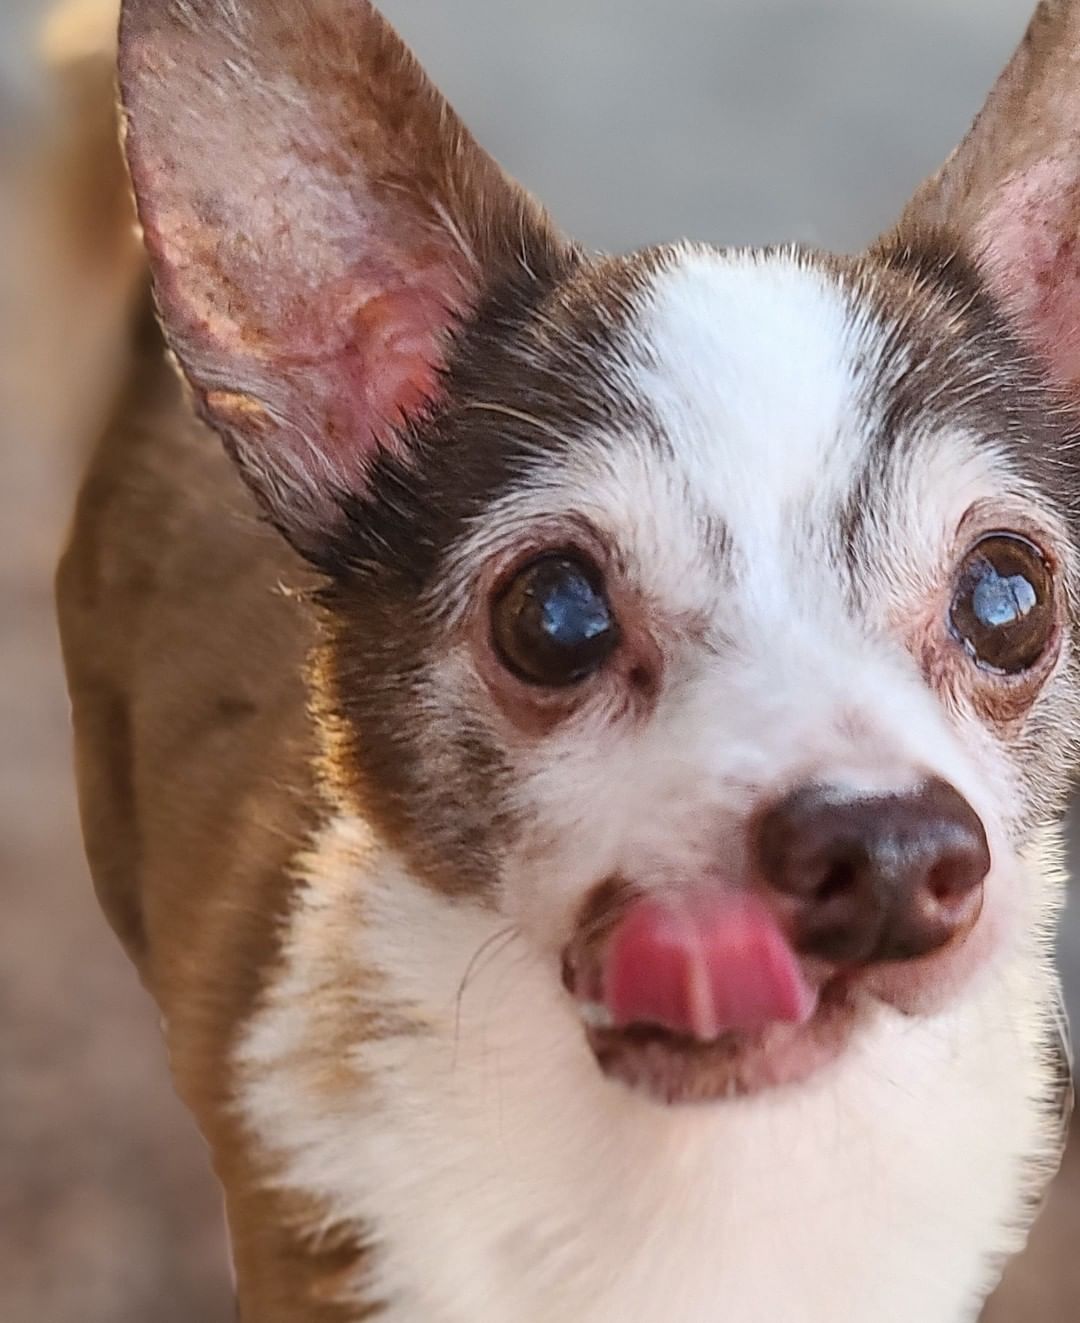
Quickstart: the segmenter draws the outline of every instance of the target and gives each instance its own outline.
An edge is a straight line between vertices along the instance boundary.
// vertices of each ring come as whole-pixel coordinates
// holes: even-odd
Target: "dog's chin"
[[[883,964],[875,968],[836,974],[821,979],[815,1011],[802,1023],[775,1023],[754,1032],[727,1032],[708,1042],[685,1037],[655,1025],[636,1024],[615,1028],[606,1023],[603,1011],[593,1003],[580,1004],[586,1039],[603,1074],[663,1104],[700,1103],[753,1096],[775,1089],[797,1086],[829,1068],[848,1051],[863,1025],[882,1009],[913,1018],[931,1017],[947,1008],[985,964],[992,942],[983,928],[956,948],[919,960]]]
[[[703,1103],[757,1095],[765,1091],[798,1085],[830,1067],[847,1050],[861,1023],[871,1011],[871,998],[840,978],[823,987],[814,1013],[802,1024],[775,1024],[753,1032],[728,1032],[711,1041],[698,1041],[646,1023],[616,1029],[597,1022],[591,1008],[585,1011],[587,1041],[602,1072],[609,1078],[664,1105]]]

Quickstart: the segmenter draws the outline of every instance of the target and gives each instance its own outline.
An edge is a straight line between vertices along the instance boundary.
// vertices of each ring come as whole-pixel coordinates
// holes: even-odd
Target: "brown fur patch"
[[[309,770],[313,741],[305,710],[301,668],[315,631],[309,603],[310,576],[279,539],[263,526],[215,440],[192,419],[154,327],[147,325],[136,365],[137,378],[89,468],[57,585],[60,623],[73,710],[80,804],[90,865],[103,907],[166,1019],[174,1079],[208,1140],[227,1192],[243,1315],[265,1322],[355,1323],[357,1313],[329,1304],[330,1281],[363,1263],[364,1242],[340,1234],[315,1251],[309,1242],[325,1216],[265,1187],[272,1176],[232,1113],[236,1085],[231,1061],[235,1040],[277,973],[282,929],[294,901],[293,863],[324,811]],[[340,1057],[328,1056],[328,1088],[337,1089]],[[290,595],[276,587],[283,580],[302,590]]]

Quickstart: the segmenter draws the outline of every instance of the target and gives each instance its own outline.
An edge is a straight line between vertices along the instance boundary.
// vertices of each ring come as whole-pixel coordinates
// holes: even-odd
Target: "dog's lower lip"
[[[770,1089],[801,1083],[836,1059],[847,1045],[858,1019],[859,1001],[846,979],[837,978],[823,988],[818,1007],[809,1021],[801,1025],[779,1024],[755,1033],[727,1032],[710,1041],[696,1041],[644,1023],[615,1028],[603,1008],[589,1002],[578,1003],[586,1038],[604,1075],[665,1104],[700,1103],[750,1096]]]

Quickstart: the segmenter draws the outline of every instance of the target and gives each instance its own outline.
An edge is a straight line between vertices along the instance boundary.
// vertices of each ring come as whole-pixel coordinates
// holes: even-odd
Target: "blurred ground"
[[[218,1203],[201,1145],[171,1094],[153,1013],[98,915],[79,849],[68,761],[67,715],[52,622],[49,578],[83,454],[105,406],[116,328],[111,298],[124,263],[103,229],[73,206],[80,160],[51,127],[51,102],[27,50],[38,7],[33,0],[0,0],[0,523],[5,539],[0,571],[0,949],[0,1315],[4,1323],[220,1323],[230,1316]],[[859,244],[888,222],[918,178],[935,165],[962,132],[1025,22],[1030,0],[667,0],[549,0],[545,6],[507,5],[498,0],[387,0],[385,6],[486,143],[584,240],[615,249],[682,234],[733,242],[799,238],[841,247]],[[1080,1158],[1076,1155],[993,1323],[1074,1323],[1080,1313]],[[1067,926],[1064,959],[1080,1007],[1080,924]]]

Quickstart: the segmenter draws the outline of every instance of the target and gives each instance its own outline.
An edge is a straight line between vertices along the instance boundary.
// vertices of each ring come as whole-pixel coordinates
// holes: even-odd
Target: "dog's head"
[[[120,53],[128,154],[165,329],[199,403],[282,533],[326,574],[327,645],[317,672],[334,786],[448,904],[486,904],[518,928],[578,1001],[603,1068],[673,1099],[798,1079],[840,1050],[872,1001],[929,1014],[1032,934],[1053,910],[1050,884],[1019,862],[1061,803],[1077,701],[1073,609],[1077,563],[1070,513],[1080,373],[1080,88],[1071,75],[1080,45],[1080,7],[1046,4],[971,136],[885,239],[859,257],[677,246],[614,259],[581,253],[479,148],[382,20],[360,0],[128,0]]]

